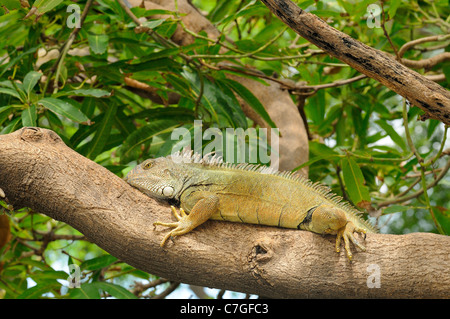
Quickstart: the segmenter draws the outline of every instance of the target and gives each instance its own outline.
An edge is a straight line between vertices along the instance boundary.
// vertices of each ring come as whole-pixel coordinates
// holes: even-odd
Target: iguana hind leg
[[[341,240],[341,238],[344,239],[344,245],[347,255],[348,259],[350,260],[352,259],[352,255],[350,247],[350,241],[356,246],[363,251],[365,251],[366,250],[364,246],[360,244],[356,238],[353,235],[354,232],[364,233],[365,235],[366,231],[365,230],[357,227],[351,222],[349,220],[345,226],[338,230],[336,241],[336,252],[340,252]]]
[[[214,195],[201,199],[196,203],[188,215],[181,207],[179,215],[175,207],[171,206],[173,214],[178,221],[171,223],[160,222],[158,221],[153,224],[154,226],[158,225],[175,228],[165,236],[161,242],[161,247],[163,247],[165,243],[169,238],[182,235],[187,233],[203,223],[211,217],[217,210],[219,201],[217,196]]]
[[[311,209],[311,215],[307,223],[306,223],[300,228],[309,230],[317,233],[326,234],[337,234],[336,243],[336,252],[340,252],[341,240],[342,238],[344,241],[344,246],[347,256],[351,261],[352,255],[350,245],[350,241],[356,246],[363,251],[365,251],[365,247],[359,243],[357,239],[353,235],[354,232],[365,233],[367,232],[363,229],[356,227],[352,222],[348,220],[344,212],[340,209],[327,204],[323,204]]]

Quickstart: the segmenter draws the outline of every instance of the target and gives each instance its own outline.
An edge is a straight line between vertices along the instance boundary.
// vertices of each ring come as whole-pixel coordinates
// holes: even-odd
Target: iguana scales
[[[236,164],[224,163],[220,157],[212,156],[202,156],[191,151],[185,150],[169,156],[146,160],[129,172],[125,179],[130,184],[151,197],[180,204],[180,215],[172,205],[172,211],[178,221],[171,223],[155,222],[154,225],[160,225],[174,228],[162,239],[161,246],[171,237],[186,234],[209,219],[265,225],[306,230],[321,234],[337,234],[336,251],[339,252],[342,238],[348,258],[352,258],[350,242],[364,251],[365,247],[358,242],[352,233],[376,232],[376,228],[360,217],[360,213],[348,203],[342,201],[342,198],[330,192],[329,188],[319,183],[315,183],[295,173],[275,171],[265,166],[246,164]]]

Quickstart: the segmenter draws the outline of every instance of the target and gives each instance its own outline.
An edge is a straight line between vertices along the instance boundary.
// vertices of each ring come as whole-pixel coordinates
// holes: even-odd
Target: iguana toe
[[[353,234],[354,232],[361,233],[365,233],[367,232],[363,229],[356,227],[352,222],[348,222],[345,226],[338,230],[336,241],[336,252],[340,252],[341,240],[342,238],[344,241],[344,245],[348,259],[351,261],[353,256],[351,252],[350,243],[351,242],[357,247],[363,251],[367,250],[366,249],[363,245],[359,243],[359,241],[355,238]]]

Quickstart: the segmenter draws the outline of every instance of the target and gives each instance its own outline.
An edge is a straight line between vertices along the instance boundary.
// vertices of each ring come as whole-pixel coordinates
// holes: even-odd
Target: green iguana
[[[172,211],[178,221],[173,223],[156,222],[153,224],[175,228],[162,239],[161,246],[171,237],[186,234],[209,219],[265,225],[306,230],[321,234],[336,234],[336,252],[340,251],[341,239],[343,239],[347,256],[351,261],[350,241],[365,252],[365,247],[359,243],[353,235],[354,232],[361,233],[376,232],[376,228],[359,217],[359,212],[348,203],[342,202],[342,198],[330,192],[329,188],[319,183],[315,183],[294,173],[275,171],[268,167],[259,165],[224,163],[220,157],[195,154],[186,150],[170,156],[147,160],[130,171],[125,179],[131,185],[153,198],[166,200],[180,205],[180,215],[172,205]]]

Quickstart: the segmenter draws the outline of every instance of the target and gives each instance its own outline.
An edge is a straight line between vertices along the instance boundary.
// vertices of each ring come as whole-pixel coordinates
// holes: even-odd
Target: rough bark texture
[[[407,99],[414,105],[424,110],[429,117],[437,119],[448,125],[450,124],[450,92],[441,86],[398,62],[386,53],[372,48],[335,29],[313,14],[304,11],[292,2],[288,0],[261,0],[269,9],[294,31],[318,47],[362,73],[376,80]]]
[[[16,208],[26,206],[73,226],[106,251],[137,268],[176,281],[210,287],[222,288],[276,298],[364,298],[368,297],[387,298],[448,298],[450,291],[450,237],[425,233],[402,235],[369,234],[365,241],[367,252],[356,252],[352,263],[348,262],[344,253],[338,254],[334,252],[334,237],[317,235],[309,232],[243,224],[209,221],[188,234],[177,238],[163,249],[158,245],[166,231],[163,227],[155,230],[152,223],[157,220],[168,221],[172,219],[170,209],[150,199],[104,168],[68,148],[54,131],[36,128],[25,128],[11,134],[0,136],[0,187],[4,192],[8,201]],[[369,266],[379,270],[380,288],[367,288],[375,273]]]

